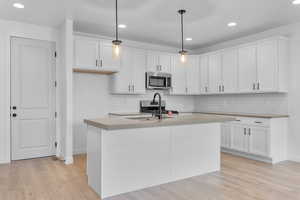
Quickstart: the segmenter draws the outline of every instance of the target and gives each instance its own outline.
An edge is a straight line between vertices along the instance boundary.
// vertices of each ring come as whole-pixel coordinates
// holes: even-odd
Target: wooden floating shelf
[[[116,73],[117,73],[117,71],[113,71],[97,70],[87,69],[73,68],[73,72],[80,73],[88,73],[95,74],[110,75]]]

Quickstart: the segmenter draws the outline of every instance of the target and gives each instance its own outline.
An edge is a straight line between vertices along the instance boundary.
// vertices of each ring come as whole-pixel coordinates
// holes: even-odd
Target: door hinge
[[[57,52],[55,50],[54,55],[54,57],[57,58]]]
[[[58,145],[58,142],[55,142],[54,145],[56,149]]]
[[[57,81],[54,81],[54,86],[57,87]]]
[[[57,118],[57,112],[55,112],[55,118]]]

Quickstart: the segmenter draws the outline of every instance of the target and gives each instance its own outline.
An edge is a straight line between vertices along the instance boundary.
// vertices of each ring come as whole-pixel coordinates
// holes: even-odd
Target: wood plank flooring
[[[234,156],[227,154],[222,154],[222,171],[163,185],[121,195],[106,200],[300,200],[300,164],[292,162],[284,162],[276,165],[272,165]],[[67,166],[60,161],[50,158],[45,158],[12,162],[10,165],[0,165],[0,200],[96,200],[100,198],[88,187],[85,173],[86,167],[85,165],[86,159],[85,155],[75,156],[75,164]]]

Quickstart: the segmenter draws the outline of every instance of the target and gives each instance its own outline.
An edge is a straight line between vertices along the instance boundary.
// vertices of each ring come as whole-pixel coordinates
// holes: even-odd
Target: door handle
[[[256,86],[254,82],[253,84],[253,90],[257,89],[256,88]]]
[[[250,137],[251,134],[251,129],[250,127],[248,133]]]
[[[130,84],[129,86],[128,84],[128,90],[130,93],[131,88]]]
[[[101,58],[100,63],[101,68],[103,66],[103,62]]]
[[[257,83],[257,90],[260,90],[260,83]]]
[[[246,132],[246,128],[244,128],[244,135],[248,134]]]
[[[221,92],[221,85],[219,85],[219,92]]]
[[[222,92],[226,91],[225,90],[225,88],[223,84],[222,86]]]
[[[96,59],[96,67],[98,67],[98,59]]]

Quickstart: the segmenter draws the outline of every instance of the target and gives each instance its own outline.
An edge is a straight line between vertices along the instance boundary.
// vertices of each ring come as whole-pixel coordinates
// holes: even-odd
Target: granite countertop
[[[227,116],[244,117],[262,118],[287,118],[290,116],[286,114],[263,114],[249,113],[245,113],[229,112],[198,112],[196,113],[205,114],[220,115]]]
[[[208,114],[192,113],[194,114],[181,115],[175,116],[171,118],[167,118],[160,120],[156,119],[152,119],[148,120],[145,117],[141,119],[137,119],[133,117],[131,120],[129,115],[125,115],[128,117],[121,117],[109,116],[101,118],[95,119],[85,119],[84,122],[89,125],[99,128],[109,130],[127,129],[144,128],[151,127],[172,126],[183,125],[194,124],[217,123],[221,123],[229,121],[233,121],[236,119],[233,117],[216,115]],[[144,116],[139,116],[142,117]]]

